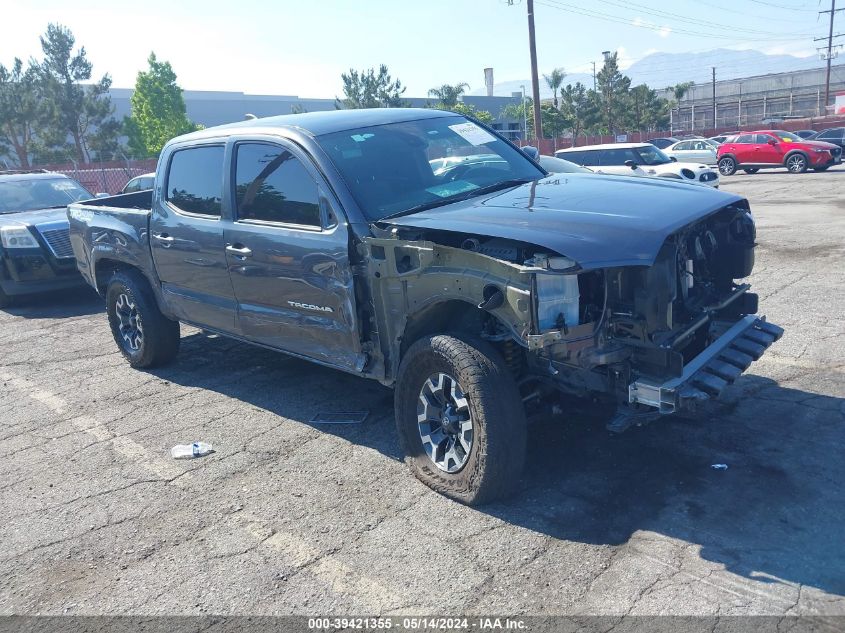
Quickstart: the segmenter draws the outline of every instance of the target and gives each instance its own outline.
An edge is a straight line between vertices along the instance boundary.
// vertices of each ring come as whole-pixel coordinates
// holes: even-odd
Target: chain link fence
[[[156,167],[156,159],[149,159],[145,160],[130,160],[101,162],[86,164],[71,163],[39,165],[36,167],[64,174],[76,180],[92,193],[107,193],[113,195],[119,192],[132,177],[147,173],[154,172]]]

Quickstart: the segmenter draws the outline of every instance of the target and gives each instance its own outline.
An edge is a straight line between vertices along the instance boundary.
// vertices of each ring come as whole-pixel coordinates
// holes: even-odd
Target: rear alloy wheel
[[[743,170],[746,174],[750,174],[749,175],[757,173],[759,170],[759,168],[746,168]]]
[[[718,168],[721,175],[726,176],[730,176],[734,174],[737,170],[737,163],[735,159],[729,156],[720,159],[718,163]]]
[[[794,173],[803,173],[807,171],[808,163],[806,156],[800,153],[796,153],[787,157],[785,165],[789,172]]]
[[[123,270],[115,273],[109,283],[106,294],[108,320],[115,340],[121,352],[133,368],[148,368],[162,365],[171,361],[178,351],[180,340],[179,323],[164,316],[159,309],[148,282],[140,272],[133,270]]]

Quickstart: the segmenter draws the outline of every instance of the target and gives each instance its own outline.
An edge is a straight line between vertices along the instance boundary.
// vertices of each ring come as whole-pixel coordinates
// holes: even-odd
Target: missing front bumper
[[[769,346],[783,335],[783,329],[765,321],[765,317],[749,315],[734,324],[686,366],[680,377],[661,383],[644,378],[629,384],[629,403],[655,407],[661,414],[670,414],[692,403],[717,397],[725,387],[741,375],[753,361],[758,360]]]

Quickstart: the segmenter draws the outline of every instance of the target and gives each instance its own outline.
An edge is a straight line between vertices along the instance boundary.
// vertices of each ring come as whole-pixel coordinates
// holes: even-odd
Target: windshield
[[[0,182],[0,214],[4,214],[41,209],[64,207],[73,202],[94,198],[92,194],[72,179],[65,178],[32,178],[28,179],[5,181]]]
[[[772,132],[775,136],[779,138],[782,142],[801,142],[805,139],[803,139],[797,135],[787,131],[777,130]]]
[[[333,161],[367,219],[373,221],[421,207],[434,207],[494,190],[541,178],[546,174],[516,148],[463,117],[449,116],[360,128],[319,136],[317,140]]]
[[[647,146],[633,148],[634,153],[638,155],[639,159],[636,164],[649,165],[659,165],[671,162],[670,158],[658,148],[652,145],[645,145]]]

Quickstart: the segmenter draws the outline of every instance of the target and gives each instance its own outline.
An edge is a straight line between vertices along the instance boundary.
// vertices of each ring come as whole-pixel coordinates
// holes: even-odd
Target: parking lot
[[[147,373],[130,369],[115,348],[99,298],[86,290],[35,300],[0,315],[0,614],[627,614],[845,614],[845,286],[845,166],[825,172],[790,175],[783,170],[723,178],[722,189],[749,196],[758,224],[757,264],[751,281],[769,320],[786,328],[786,335],[710,409],[691,417],[674,417],[615,436],[604,430],[605,418],[586,404],[566,405],[564,415],[539,421],[531,428],[528,465],[519,494],[510,501],[473,509],[449,501],[420,484],[402,464],[394,428],[391,392],[378,384],[183,327],[182,351],[174,365]],[[213,442],[216,453],[194,461],[173,461],[169,447],[194,440]],[[369,410],[363,425],[321,425],[310,422],[317,413]]]

